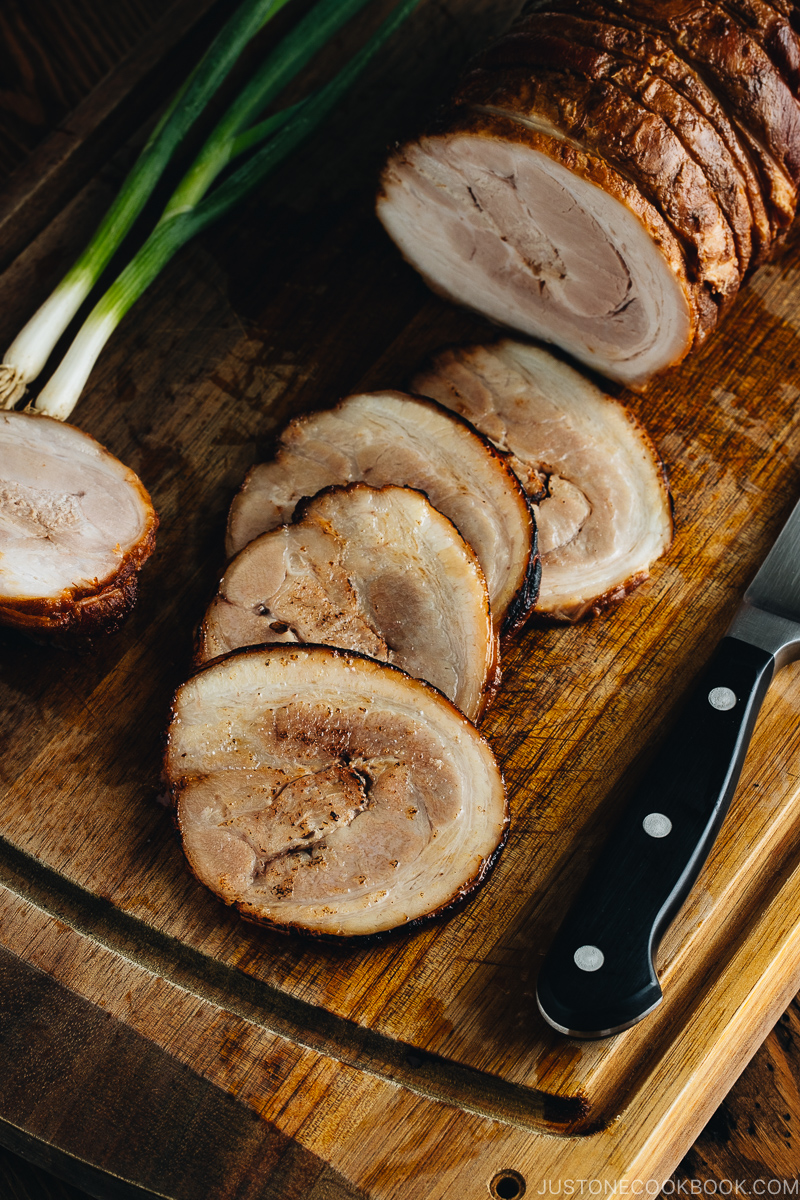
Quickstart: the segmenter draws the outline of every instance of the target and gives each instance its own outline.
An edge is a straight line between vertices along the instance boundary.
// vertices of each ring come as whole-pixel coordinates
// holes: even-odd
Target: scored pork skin
[[[696,0],[659,0],[658,5],[645,0],[598,0],[604,9],[618,17],[627,17],[635,24],[657,29],[683,59],[698,72],[735,120],[742,139],[757,164],[773,222],[778,231],[785,231],[793,220],[797,207],[800,164],[800,111],[788,87],[761,47],[733,17],[714,4]]]
[[[742,279],[733,235],[706,175],[665,120],[656,112],[647,109],[609,77],[614,62],[608,55],[552,37],[532,38],[530,54],[536,60],[528,67],[500,69],[474,68],[456,94],[455,103],[519,120],[545,123],[565,137],[596,153],[634,181],[644,197],[661,211],[685,249],[689,270],[719,302],[735,295]]]
[[[508,814],[502,778],[490,748],[467,719],[438,691],[392,667],[362,656],[325,647],[275,645],[241,650],[210,663],[177,690],[164,766],[176,805],[176,818],[190,866],[199,879],[244,916],[285,930],[332,936],[373,935],[435,915],[468,895],[484,880],[507,834]]]
[[[674,57],[660,38],[567,13],[545,11],[530,14],[477,60],[477,65],[489,69],[537,65],[545,57],[552,62],[552,49],[557,48],[556,61],[571,65],[573,70],[593,79],[607,78],[630,94],[649,111],[665,121],[685,147],[695,164],[705,175],[735,240],[740,275],[748,269],[753,251],[754,219],[747,179],[743,172],[741,147],[737,157],[715,125],[675,83],[658,71],[665,57],[671,64]],[[767,240],[770,232],[761,200],[760,204]],[[751,184],[756,182],[750,170]]]
[[[527,499],[516,478],[488,441],[465,421],[435,403],[398,392],[382,392],[350,396],[333,409],[296,418],[282,432],[274,458],[252,468],[232,504],[228,524],[227,552],[231,557],[256,536],[289,521],[299,501],[330,486],[362,481],[378,488],[390,483],[409,486],[424,492],[434,507],[450,519],[476,554],[486,578],[494,622],[504,635],[514,631],[535,604],[540,570],[535,540],[535,526]]]
[[[743,178],[752,215],[754,252],[751,265],[756,265],[768,256],[774,236],[784,227],[783,217],[771,224],[761,183],[766,180],[766,193],[772,193],[771,177],[777,171],[785,179],[773,159],[729,113],[708,79],[703,77],[677,53],[659,32],[628,17],[620,9],[608,9],[601,0],[536,0],[501,41],[507,45],[527,36],[529,21],[548,14],[571,20],[570,35],[579,43],[601,48],[610,54],[645,66],[678,92],[718,134]]]
[[[717,308],[706,292],[688,278],[685,258],[673,231],[632,182],[605,161],[555,131],[492,114],[462,111],[447,120],[447,132],[421,138],[397,149],[385,165],[377,215],[403,253],[433,289],[450,299],[474,308],[498,322],[559,345],[600,372],[633,386],[644,385],[656,371],[681,360],[693,345],[700,344],[716,322]]]
[[[503,451],[536,504],[542,559],[542,579],[536,612],[549,618],[572,621],[610,609],[647,578],[651,564],[665,552],[672,539],[671,503],[661,463],[646,432],[630,412],[568,366],[541,349],[508,340],[489,345],[457,348],[439,353],[430,367],[416,376],[412,386],[464,414]]]
[[[318,643],[360,652],[395,665],[437,687],[473,721],[479,717],[499,684],[499,654],[485,579],[477,559],[453,525],[416,490],[392,486],[374,489],[362,483],[329,489],[298,506],[294,522],[253,539],[230,563],[199,631],[197,659],[199,663],[242,646],[280,642]]]
[[[153,551],[158,520],[150,498],[138,477],[92,438],[72,426],[44,416],[15,412],[0,413],[0,623],[32,632],[81,637],[112,631],[120,624],[136,600],[138,570]]]

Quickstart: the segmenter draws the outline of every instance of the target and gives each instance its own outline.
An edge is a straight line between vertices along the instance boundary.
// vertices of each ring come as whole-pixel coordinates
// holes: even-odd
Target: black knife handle
[[[603,1037],[629,1027],[651,1011],[663,996],[653,964],[662,935],[686,898],[714,842],[736,786],[756,718],[776,666],[772,654],[728,636],[719,644],[677,723],[657,753],[589,875],[547,955],[538,979],[537,998],[542,1015],[556,1028],[577,1037]]]

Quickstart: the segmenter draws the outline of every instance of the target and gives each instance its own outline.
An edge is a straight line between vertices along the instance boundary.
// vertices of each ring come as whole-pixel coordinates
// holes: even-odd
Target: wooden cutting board
[[[421,7],[363,86],[318,138],[226,225],[185,251],[130,314],[99,362],[74,420],[137,471],[151,490],[162,520],[157,553],[141,576],[141,599],[126,629],[85,658],[0,633],[3,808],[0,820],[0,1139],[100,1196],[158,1195],[203,1200],[264,1198],[464,1200],[544,1194],[655,1194],[800,984],[800,719],[800,673],[788,667],[773,684],[721,839],[659,954],[666,1001],[641,1026],[604,1042],[582,1043],[556,1036],[536,1014],[534,980],[549,940],[636,775],[732,616],[747,582],[800,492],[800,246],[795,239],[751,280],[724,326],[703,352],[628,402],[648,426],[668,466],[675,502],[677,540],[648,583],[612,615],[575,627],[529,628],[507,648],[502,694],[482,725],[506,772],[512,815],[511,836],[496,871],[476,899],[450,920],[367,947],[333,947],[284,938],[242,923],[188,874],[159,782],[161,743],[172,691],[189,670],[192,630],[219,575],[225,514],[234,490],[286,417],[364,387],[399,386],[436,348],[493,333],[479,321],[432,298],[372,217],[371,198],[382,146],[455,66],[514,8],[463,0],[445,8],[430,1]],[[24,245],[0,280],[0,340],[4,346],[56,281],[106,203],[130,154],[125,146],[109,161],[115,114],[135,111],[142,121],[161,99],[151,73],[106,80],[105,98],[73,144],[94,171],[82,191],[61,156],[42,187],[34,160],[25,168],[41,214],[32,213],[18,177],[0,214],[5,245]],[[174,6],[174,33],[153,56],[170,55],[201,9]],[[380,2],[360,31],[390,6]]]

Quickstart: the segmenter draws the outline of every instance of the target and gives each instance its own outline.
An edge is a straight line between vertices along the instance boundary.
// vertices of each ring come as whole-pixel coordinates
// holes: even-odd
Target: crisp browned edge
[[[758,166],[752,159],[750,149],[737,130],[735,118],[726,112],[718,96],[692,65],[681,57],[665,38],[663,30],[649,24],[645,35],[662,44],[664,48],[695,80],[698,87],[705,91],[712,102],[712,108],[723,112],[728,128],[724,134],[709,112],[698,109],[701,115],[712,124],[730,151],[728,137],[732,134],[739,152],[733,155],[736,167],[741,171],[752,217],[751,236],[751,254],[742,282],[783,241],[785,234],[777,235],[767,211],[767,201],[764,196]],[[637,23],[619,9],[603,8],[603,0],[591,0],[601,11],[585,11],[580,4],[571,5],[561,0],[553,6],[545,0],[535,4],[527,4],[512,28],[524,29],[527,16],[561,16],[637,33],[641,32]],[[671,87],[675,86],[671,73],[665,73],[659,69],[656,76]],[[694,99],[678,88],[678,94],[684,97],[692,107],[697,108]],[[761,214],[753,207],[754,201]],[[643,61],[637,56],[634,61]]]
[[[754,125],[751,113],[743,113],[735,99],[732,104],[728,86],[717,71],[709,68],[708,56],[701,52],[681,45],[666,19],[658,23],[659,6],[657,4],[647,16],[649,27],[665,41],[675,55],[687,64],[716,97],[727,112],[747,157],[752,161],[760,184],[772,233],[771,244],[758,262],[770,257],[782,244],[796,214],[798,198],[798,184],[782,161],[782,155],[774,150]],[[791,215],[771,199],[769,179],[763,168],[767,160],[772,160],[781,174],[794,189],[795,197]],[[622,0],[596,0],[622,24],[636,24],[641,18],[641,14],[631,10]],[[712,3],[710,7],[712,15],[726,16],[744,37],[754,41],[745,27],[723,7]],[[757,161],[753,161],[753,147],[757,147]],[[780,72],[770,63],[773,71],[780,77]],[[792,93],[787,85],[787,92],[793,101]],[[767,52],[758,47],[768,60]]]
[[[346,660],[355,659],[368,664],[371,670],[395,672],[413,687],[418,686],[429,692],[448,707],[488,751],[497,768],[504,799],[504,810],[500,841],[492,853],[484,859],[475,874],[459,885],[452,897],[434,910],[404,923],[371,933],[361,934],[329,934],[307,929],[299,925],[276,922],[246,911],[247,906],[242,902],[227,902],[200,879],[184,850],[184,856],[189,869],[196,879],[222,903],[235,908],[244,919],[284,934],[291,934],[337,944],[370,944],[418,927],[446,913],[454,912],[471,897],[486,880],[496,864],[508,838],[510,815],[508,796],[502,772],[490,743],[471,721],[442,693],[433,684],[412,677],[394,664],[380,662],[364,654],[311,643],[273,644],[244,647],[219,656],[204,664],[189,676],[186,683],[228,661],[254,655],[282,656],[288,655],[320,656]],[[166,731],[163,775],[172,800],[173,819],[183,847],[183,836],[178,809],[178,803],[185,776],[173,781],[169,773],[168,760],[171,744],[171,731],[176,718],[176,708],[180,694],[185,684],[180,684],[171,702],[169,723]]]
[[[581,606],[574,617],[568,614],[556,616],[545,611],[534,612],[533,617],[544,623],[562,624],[574,623],[603,614],[617,607],[634,591],[650,577],[650,568],[669,552],[675,536],[674,501],[665,464],[647,429],[639,418],[629,407],[607,393],[603,393],[608,402],[618,407],[639,439],[654,465],[669,522],[669,538],[660,555],[640,571],[614,585],[604,593],[594,598],[585,606]]]
[[[549,34],[565,53],[557,62],[553,45],[553,62],[513,63],[476,67],[463,79],[463,92],[455,100],[477,110],[499,111],[512,120],[526,121],[533,100],[533,113],[540,111],[533,98],[540,87],[547,96],[556,93],[568,96],[568,109],[577,106],[582,115],[575,124],[548,112],[547,117],[582,153],[597,156],[629,181],[656,210],[671,230],[680,245],[689,277],[696,286],[700,309],[708,315],[709,326],[714,328],[733,302],[741,287],[743,273],[732,229],[702,162],[698,162],[665,115],[620,84],[613,73],[597,73],[588,65],[588,56],[602,57],[590,49]],[[593,100],[603,94],[614,111],[627,110],[629,120],[658,129],[650,138],[652,156],[657,152],[662,165],[658,170],[640,169],[640,156],[625,157],[627,138],[617,139],[610,124],[588,121],[593,131],[587,138],[585,117],[591,114]],[[682,204],[682,189],[675,189],[668,177],[669,153],[681,156],[682,170],[694,176],[693,189],[702,189],[702,204],[711,205],[716,213],[716,243],[725,240],[726,249],[712,250],[707,234],[698,227],[697,208]],[[493,99],[500,88],[505,98]],[[664,156],[664,143],[671,148]],[[534,45],[545,38],[532,39]]]
[[[117,568],[106,577],[91,584],[67,588],[57,597],[4,598],[0,603],[0,623],[20,630],[71,638],[91,637],[116,630],[135,604],[138,572],[155,548],[159,519],[149,494],[138,476],[123,464],[125,471],[124,481],[136,490],[148,514],[147,524],[138,541],[125,552]],[[75,429],[79,436],[91,443],[101,455],[116,462],[121,462],[98,441],[83,430]],[[19,418],[50,422],[61,427],[63,423],[43,414],[28,417],[18,412]]]
[[[617,408],[632,428],[655,467],[670,525],[669,538],[658,558],[649,562],[648,567],[619,582],[605,592],[576,608],[573,615],[564,611],[559,615],[536,609],[535,605],[540,585],[542,567],[538,549],[538,531],[535,530],[534,556],[531,561],[531,571],[536,571],[536,595],[533,606],[528,608],[517,622],[507,630],[503,628],[504,640],[516,632],[529,618],[539,624],[562,624],[576,622],[604,613],[617,606],[649,577],[649,567],[667,553],[674,539],[674,503],[664,462],[645,425],[628,406],[602,389],[598,388],[607,402]],[[433,373],[441,356],[452,351],[467,351],[477,348],[484,349],[517,340],[501,334],[491,342],[460,345],[453,344],[443,347],[427,360],[427,365],[420,371],[415,372],[415,376]],[[486,439],[501,457],[510,457],[487,437]],[[584,371],[570,361],[568,365],[580,375],[585,375]]]
[[[771,199],[768,171],[765,175],[766,160],[773,158],[768,149],[750,130],[746,121],[738,114],[729,110],[725,100],[724,88],[720,89],[714,79],[710,79],[697,58],[685,57],[672,32],[665,25],[649,22],[647,32],[663,41],[672,55],[684,65],[724,111],[740,150],[752,173],[753,183],[762,203],[767,229],[764,230],[759,219],[754,220],[754,231],[758,230],[750,270],[769,260],[784,244],[788,230],[787,213]],[[639,25],[636,15],[621,6],[621,0],[609,5],[607,0],[592,0],[605,11],[602,19],[621,28],[637,30]],[[545,2],[536,5],[536,12],[548,9]],[[580,15],[579,3],[571,13]],[[557,12],[566,11],[558,6]],[[748,186],[748,195],[753,193]]]
[[[591,83],[598,78],[621,88],[648,112],[660,117],[673,132],[691,159],[707,177],[712,193],[733,236],[739,268],[739,277],[735,292],[717,297],[721,316],[733,301],[744,281],[753,257],[752,248],[754,217],[744,177],[720,135],[705,115],[669,80],[655,74],[655,65],[643,56],[636,56],[608,48],[602,44],[602,37],[593,37],[587,30],[578,41],[570,21],[586,27],[624,28],[614,24],[610,13],[604,22],[592,13],[585,13],[579,8],[568,11],[544,5],[534,11],[526,11],[517,22],[482,55],[475,60],[475,65],[490,69],[526,67],[530,48],[541,37],[556,39],[569,46],[577,61],[577,71]],[[747,199],[746,244],[743,255],[741,243],[742,231],[736,219],[732,220],[729,208],[720,201],[706,169],[706,156],[701,143],[685,139],[684,132],[675,127],[669,113],[664,112],[660,103],[648,102],[641,93],[623,82],[617,84],[616,69],[636,66],[641,69],[644,77],[657,78],[677,99],[678,104],[693,113],[714,130],[741,182],[743,192]],[[667,47],[656,31],[648,27],[642,34]],[[614,69],[607,73],[602,70],[605,63],[614,63]],[[544,30],[535,25],[540,18],[546,22]],[[530,69],[541,70],[539,64],[532,64]],[[596,74],[595,67],[600,69],[601,75]]]

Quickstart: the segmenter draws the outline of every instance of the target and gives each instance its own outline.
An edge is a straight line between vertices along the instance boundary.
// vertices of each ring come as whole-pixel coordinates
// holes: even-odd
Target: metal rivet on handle
[[[737,702],[737,698],[735,694],[730,688],[724,687],[716,687],[709,692],[708,700],[712,707],[721,711],[727,711],[733,708]]]
[[[582,970],[588,972],[592,972],[598,970],[604,964],[604,956],[602,952],[598,947],[591,945],[583,945],[576,950],[573,957],[576,965]]]
[[[654,838],[662,838],[668,836],[672,829],[672,822],[668,817],[660,813],[654,812],[647,815],[642,822],[644,831],[650,836]]]

